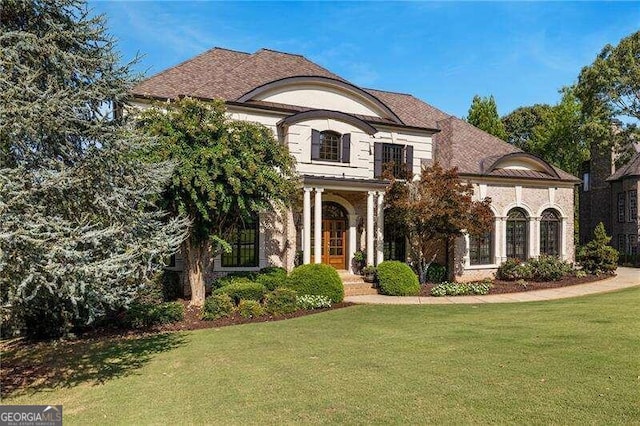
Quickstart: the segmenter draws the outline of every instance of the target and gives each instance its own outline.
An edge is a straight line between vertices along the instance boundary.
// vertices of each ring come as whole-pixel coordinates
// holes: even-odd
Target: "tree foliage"
[[[491,199],[487,198],[481,201],[473,201],[473,187],[459,179],[457,168],[445,170],[436,162],[433,166],[424,168],[419,179],[392,180],[385,195],[385,219],[396,229],[401,229],[408,237],[410,256],[422,282],[426,281],[426,272],[431,262],[429,258],[433,242],[438,240],[446,242],[448,254],[448,246],[454,239],[467,233],[474,235],[479,235],[490,230],[493,222],[493,215],[490,208]]]
[[[621,40],[617,46],[606,45],[592,64],[583,68],[579,76],[576,88],[576,94],[581,101],[583,114],[588,118],[585,123],[585,133],[590,140],[601,147],[614,148],[619,154],[619,163],[624,164],[633,153],[632,141],[640,140],[638,128],[640,121],[640,30]]]
[[[552,112],[553,107],[546,104],[534,104],[536,105],[519,107],[504,117],[502,118],[507,136],[507,142],[529,153],[529,146],[533,137],[534,129],[545,125],[549,116]]]
[[[614,272],[617,268],[617,264],[619,253],[613,247],[609,246],[611,239],[606,233],[604,225],[601,221],[596,227],[594,231],[594,239],[584,246],[579,248],[576,259],[581,265],[585,271],[593,274],[610,273]]]
[[[522,107],[515,110],[502,119],[509,134],[507,140],[526,152],[533,154],[558,167],[575,175],[579,174],[581,163],[589,158],[589,142],[584,132],[584,126],[585,118],[582,112],[580,100],[575,96],[575,91],[573,87],[562,88],[562,97],[559,103],[555,105],[537,104],[530,107]]]
[[[204,281],[203,272],[206,262],[225,248],[225,240],[248,220],[259,213],[277,206],[289,203],[293,199],[297,188],[294,159],[290,155],[286,146],[275,139],[272,131],[261,124],[230,120],[222,101],[208,102],[185,98],[172,103],[145,110],[139,117],[139,124],[148,134],[159,138],[161,146],[146,152],[145,157],[151,161],[175,161],[176,165],[173,175],[163,194],[163,205],[175,215],[186,215],[191,221],[190,235],[184,246],[187,261],[185,266],[192,291],[192,303],[200,305],[204,299]]]
[[[476,95],[473,99],[468,114],[467,121],[471,124],[501,139],[506,140],[507,138],[505,127],[498,114],[495,100],[493,96],[483,97]]]
[[[150,141],[142,138],[124,122],[114,119],[108,112],[111,103],[125,97],[133,81],[128,67],[118,65],[119,58],[115,51],[115,41],[106,34],[104,17],[90,17],[83,2],[73,0],[27,1],[8,0],[0,8],[0,157],[0,282],[2,305],[10,309],[9,313],[23,321],[29,335],[61,335],[77,324],[85,324],[104,314],[108,309],[129,304],[161,266],[165,258],[179,247],[186,224],[180,220],[167,220],[165,213],[155,207],[153,200],[171,174],[171,164],[145,164],[134,159],[134,153]]]

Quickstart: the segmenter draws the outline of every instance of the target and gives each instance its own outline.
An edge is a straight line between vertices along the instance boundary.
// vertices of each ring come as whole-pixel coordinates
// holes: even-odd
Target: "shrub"
[[[437,263],[432,263],[427,270],[426,276],[428,281],[435,284],[443,282],[446,278],[446,271],[447,273],[446,267]]]
[[[161,289],[164,302],[172,301],[176,300],[182,296],[182,291],[180,279],[180,274],[175,271],[169,271],[167,270],[162,272],[161,279]]]
[[[264,307],[258,301],[254,300],[241,300],[237,308],[240,315],[245,318],[253,318],[258,317],[264,315],[265,311]]]
[[[265,296],[266,311],[270,314],[275,315],[281,315],[294,312],[298,309],[297,302],[297,293],[293,290],[285,288],[278,288]]]
[[[289,278],[289,287],[295,290],[300,294],[305,294],[322,295],[326,296],[334,303],[340,303],[344,298],[344,290],[342,282],[336,270],[329,265],[319,264],[307,264],[294,268]]]
[[[230,316],[234,310],[234,304],[230,296],[226,294],[218,294],[207,297],[206,299],[201,312],[201,318],[204,320],[213,320],[224,317]]]
[[[587,276],[587,273],[585,271],[581,270],[576,270],[574,273],[575,277],[578,278],[583,278]]]
[[[268,266],[261,269],[260,268],[259,274],[276,274],[287,275],[287,272],[284,268],[275,266]]]
[[[272,291],[280,287],[286,287],[288,282],[287,273],[285,269],[277,267],[268,267],[262,269],[260,274],[257,277],[255,281],[264,285],[266,289]]]
[[[212,292],[219,288],[238,282],[250,282],[255,281],[258,274],[254,272],[241,271],[237,272],[233,272],[221,277],[215,279],[211,282],[211,286]]]
[[[561,279],[573,271],[573,266],[569,263],[558,258],[559,257],[542,255],[538,259],[534,259],[528,262],[534,279],[538,281],[556,281]]]
[[[314,295],[301,295],[297,297],[297,303],[298,307],[302,309],[309,310],[323,308],[331,308],[331,301],[328,297],[324,296]]]
[[[578,262],[582,265],[584,271],[592,274],[611,273],[617,269],[617,263],[619,254],[616,250],[608,245],[611,239],[607,234],[603,224],[600,222],[594,231],[594,239],[584,246],[579,248],[576,258]]]
[[[165,324],[179,321],[184,318],[184,307],[182,302],[167,302],[159,304],[152,304],[134,303],[130,305],[125,314],[124,324],[129,327],[135,328],[148,327],[155,325]]]
[[[509,258],[499,266],[496,273],[496,277],[501,280],[509,281],[513,281],[521,279],[529,279],[530,275],[529,271],[526,265],[522,263],[519,259]]]
[[[491,287],[490,283],[484,281],[482,282],[464,283],[444,282],[433,287],[430,293],[433,296],[439,297],[446,296],[471,295],[484,295],[489,293]]]
[[[407,296],[419,294],[420,286],[418,278],[411,268],[406,264],[399,261],[385,261],[378,265],[377,272],[379,289],[383,294],[395,296]]]
[[[231,297],[235,304],[239,304],[243,300],[248,300],[261,301],[267,291],[264,285],[256,282],[251,281],[245,278],[237,278],[235,281],[218,289],[213,292],[214,295],[221,294],[225,294]]]

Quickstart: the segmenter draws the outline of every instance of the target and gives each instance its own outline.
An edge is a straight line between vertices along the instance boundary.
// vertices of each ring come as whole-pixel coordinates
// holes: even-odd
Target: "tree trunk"
[[[190,306],[200,306],[204,305],[205,295],[204,266],[207,253],[207,243],[194,243],[188,240],[185,246],[185,256],[184,269],[191,291],[191,297]]]

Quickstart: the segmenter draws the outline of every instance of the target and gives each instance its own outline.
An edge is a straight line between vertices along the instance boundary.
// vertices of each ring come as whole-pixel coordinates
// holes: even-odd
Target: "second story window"
[[[406,178],[408,173],[412,171],[413,161],[413,146],[409,145],[404,145],[380,143],[374,143],[374,177],[379,178],[383,177],[384,172],[391,171],[396,178]]]
[[[629,191],[629,219],[627,219],[631,222],[636,222],[638,219],[638,214],[637,209],[638,211],[638,206],[637,191],[633,190],[635,191]]]
[[[586,192],[590,190],[590,173],[586,172],[583,175],[583,191]]]
[[[621,192],[617,194],[617,204],[618,222],[625,222],[625,200],[626,196],[625,192]]]
[[[314,160],[338,162],[346,163],[350,162],[350,134],[341,134],[331,131],[322,131],[312,130],[312,140],[311,159]]]

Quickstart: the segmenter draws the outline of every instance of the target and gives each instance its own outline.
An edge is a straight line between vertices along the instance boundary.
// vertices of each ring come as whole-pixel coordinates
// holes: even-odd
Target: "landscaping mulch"
[[[253,318],[244,318],[237,313],[232,316],[210,321],[205,321],[200,318],[200,309],[195,307],[190,307],[188,301],[182,301],[185,306],[185,315],[183,320],[181,321],[156,327],[157,331],[181,331],[211,328],[215,328],[241,324],[277,321],[309,315],[336,309],[339,309],[354,305],[353,303],[347,302],[343,302],[334,304],[329,308],[324,308],[309,310],[301,310],[288,314],[274,316],[272,315],[265,315]]]
[[[584,277],[567,276],[560,280],[556,281],[538,282],[528,281],[526,286],[520,284],[516,281],[493,280],[489,294],[498,294],[513,293],[563,287],[594,282],[609,278],[615,276],[615,274],[610,275],[604,274],[602,275],[588,275]],[[425,297],[435,297],[430,294],[431,290],[436,284],[424,284],[421,289],[420,296]]]

